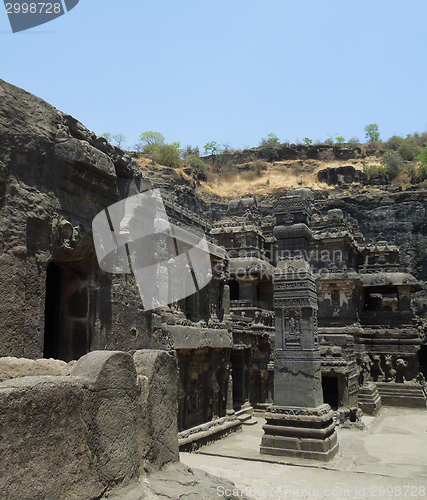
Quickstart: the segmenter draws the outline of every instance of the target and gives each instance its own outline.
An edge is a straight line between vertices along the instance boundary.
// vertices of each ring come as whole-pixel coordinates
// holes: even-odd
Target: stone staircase
[[[242,404],[241,409],[235,412],[235,417],[244,425],[254,425],[258,422],[257,420],[253,418],[254,409],[250,404],[248,401],[243,405]]]

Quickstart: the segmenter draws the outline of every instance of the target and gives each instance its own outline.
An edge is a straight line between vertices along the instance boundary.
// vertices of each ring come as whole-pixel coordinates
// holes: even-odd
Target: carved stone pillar
[[[229,318],[230,316],[230,289],[229,285],[224,285],[223,294],[222,309],[223,307],[224,320]]]
[[[282,198],[275,207],[275,215],[280,225],[273,230],[278,242],[279,255],[283,258],[278,263],[274,278],[275,340],[274,402],[265,415],[266,421],[260,450],[262,454],[282,455],[321,460],[329,460],[338,452],[337,437],[333,420],[333,412],[329,405],[323,403],[323,395],[321,381],[321,365],[317,329],[317,298],[316,285],[307,259],[308,246],[312,236],[308,224],[311,211],[310,191],[301,188],[300,195]]]
[[[274,306],[276,311],[276,346],[275,359],[274,404],[279,405],[309,407],[316,407],[323,404],[323,397],[321,381],[321,362],[317,336],[317,303],[316,286],[307,262],[303,259],[282,261],[278,265],[278,271],[275,275]]]
[[[235,412],[233,406],[233,385],[232,370],[233,369],[229,368],[228,373],[227,395],[226,404],[226,416],[230,416],[234,415]]]

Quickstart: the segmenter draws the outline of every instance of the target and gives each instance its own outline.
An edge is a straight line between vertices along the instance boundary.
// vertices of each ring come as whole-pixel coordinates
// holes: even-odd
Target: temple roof
[[[418,282],[415,277],[408,273],[398,272],[393,272],[389,273],[379,272],[381,273],[360,274],[364,287],[381,286],[399,286],[410,285],[414,287],[414,289],[418,289]]]

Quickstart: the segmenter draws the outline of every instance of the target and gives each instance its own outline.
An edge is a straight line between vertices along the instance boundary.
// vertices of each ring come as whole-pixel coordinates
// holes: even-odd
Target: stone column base
[[[364,413],[375,416],[379,413],[382,405],[381,397],[378,390],[376,385],[372,382],[369,382],[359,387],[358,392],[358,404],[359,408],[363,410]]]
[[[267,422],[263,427],[264,432],[259,453],[280,456],[285,456],[327,461],[333,458],[338,451],[339,447],[333,417],[334,413],[328,404],[323,404],[315,408],[311,408],[280,406],[271,405],[264,416]]]

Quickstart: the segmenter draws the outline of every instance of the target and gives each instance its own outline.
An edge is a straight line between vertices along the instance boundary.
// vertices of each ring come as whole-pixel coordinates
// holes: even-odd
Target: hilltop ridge
[[[289,189],[304,187],[321,192],[324,196],[375,191],[401,187],[403,191],[411,188],[409,173],[403,172],[391,180],[381,176],[375,179],[369,179],[365,171],[373,167],[380,168],[382,152],[375,149],[365,149],[359,146],[351,147],[344,147],[321,145],[306,146],[302,145],[281,145],[277,149],[275,158],[269,161],[264,158],[261,146],[243,151],[225,153],[220,164],[218,158],[210,156],[200,158],[200,162],[193,165],[185,165],[181,168],[171,168],[159,165],[144,153],[133,153],[142,170],[148,172],[154,183],[177,185],[182,184],[191,186],[196,190],[198,195],[206,199],[225,201],[238,197],[256,195],[262,198],[275,196]],[[345,167],[355,172],[352,180],[340,173]],[[335,175],[331,175],[332,169],[337,169]],[[330,182],[335,177],[336,183]]]

